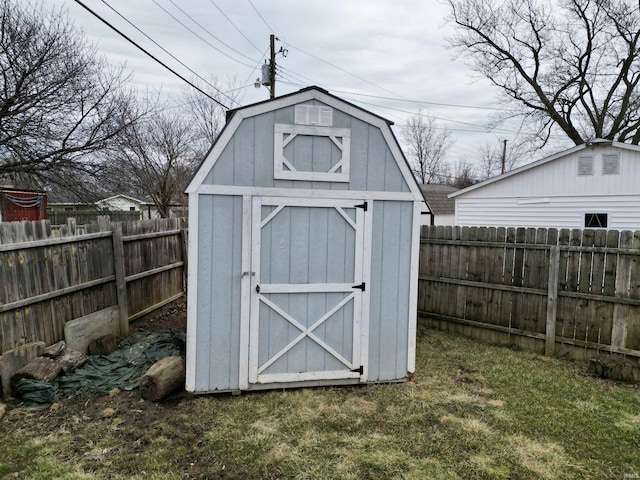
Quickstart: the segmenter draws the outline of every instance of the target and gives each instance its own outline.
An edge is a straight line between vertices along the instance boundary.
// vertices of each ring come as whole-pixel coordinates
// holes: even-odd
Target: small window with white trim
[[[602,171],[603,175],[616,175],[620,173],[620,165],[619,158],[618,154],[608,154],[603,156],[603,169]]]
[[[333,126],[333,109],[329,107],[302,104],[295,106],[295,115],[294,124],[304,125]]]
[[[585,228],[607,228],[608,224],[608,213],[585,213],[585,219],[584,224]]]
[[[578,159],[578,176],[593,175],[594,173],[594,158],[591,156],[583,156]]]
[[[344,128],[304,125],[276,124],[274,130],[274,179],[329,182],[349,182],[350,166],[350,141],[351,129]]]

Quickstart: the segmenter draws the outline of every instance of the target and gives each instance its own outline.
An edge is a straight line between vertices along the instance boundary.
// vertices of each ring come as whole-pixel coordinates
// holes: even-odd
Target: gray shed
[[[398,381],[414,371],[420,218],[424,199],[390,128],[390,122],[313,86],[295,93],[231,111],[225,128],[188,186],[190,227],[186,389],[192,392],[217,392],[308,386]]]

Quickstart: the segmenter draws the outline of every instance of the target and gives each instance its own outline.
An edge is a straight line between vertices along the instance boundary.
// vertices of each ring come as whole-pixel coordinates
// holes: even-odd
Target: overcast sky
[[[199,75],[206,78],[216,76],[223,91],[235,86],[238,103],[244,105],[267,99],[269,94],[267,87],[255,88],[253,83],[260,75],[260,67],[268,56],[269,34],[277,35],[276,50],[286,49],[286,57],[280,54],[275,58],[280,72],[276,82],[276,95],[286,94],[314,84],[394,122],[396,135],[400,138],[408,117],[420,110],[437,118],[440,126],[450,129],[454,142],[448,158],[453,161],[477,157],[477,148],[485,144],[499,145],[502,139],[515,140],[517,126],[504,127],[498,131],[489,132],[487,125],[496,108],[495,91],[486,80],[479,79],[446,45],[446,38],[453,30],[445,23],[448,9],[436,0],[303,0],[81,0],[89,7],[164,62],[189,79],[195,77],[192,73],[133,27],[130,22]],[[67,9],[70,17],[113,63],[124,63],[133,74],[135,84],[142,88],[160,89],[166,98],[177,97],[185,84],[116,34],[72,0],[46,0],[45,4],[54,4]]]

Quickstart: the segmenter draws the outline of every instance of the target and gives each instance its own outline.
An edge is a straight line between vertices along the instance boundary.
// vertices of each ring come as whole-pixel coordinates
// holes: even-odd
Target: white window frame
[[[346,128],[283,124],[275,124],[274,131],[274,178],[284,180],[318,181],[323,182],[349,182],[350,176],[350,142],[351,130]],[[342,153],[341,159],[330,168],[329,172],[298,171],[284,155],[284,148],[299,135],[327,137],[339,148]]]

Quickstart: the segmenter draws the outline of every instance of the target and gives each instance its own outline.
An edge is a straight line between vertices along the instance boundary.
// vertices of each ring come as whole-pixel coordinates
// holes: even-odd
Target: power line
[[[248,0],[249,4],[253,7],[254,10],[263,22],[267,27],[271,33],[275,33],[275,30],[269,25],[261,14],[252,2],[251,0]]]
[[[172,5],[173,5],[182,13],[187,17],[195,24],[199,27],[206,33],[226,47],[228,48],[237,54],[252,62],[255,62],[255,60],[245,55],[232,47],[223,41],[213,34],[203,26],[190,15],[179,6],[172,0],[169,0]]]
[[[334,92],[367,97],[388,100],[408,102],[412,103],[430,105],[450,107],[474,109],[478,109],[500,111],[511,111],[515,112],[516,110],[497,107],[476,106],[472,105],[459,104],[441,103],[428,101],[424,101],[405,98],[401,98],[387,97],[361,93],[338,90],[330,90]]]
[[[325,60],[317,56],[305,51],[299,47],[289,43],[286,43],[291,47],[310,57],[315,59],[332,67],[345,73],[366,83],[379,89],[383,90],[396,96],[402,99],[406,98],[384,87],[378,85],[360,76],[348,71],[345,69],[332,63]]]
[[[190,32],[195,36],[212,48],[228,58],[242,65],[247,67],[252,68],[252,66],[243,62],[221,50],[197,33],[190,28],[181,21],[170,12],[161,5],[155,0],[152,0],[154,4],[155,4],[184,28]]]
[[[209,0],[218,10],[225,18],[243,37],[260,53],[260,49],[245,35],[225,13],[215,2],[214,0]]]
[[[225,96],[219,89],[197,73],[157,42],[138,27],[124,16],[118,11],[108,3],[104,0],[101,1],[114,12],[140,33],[143,35],[171,57],[172,58],[209,86],[217,91],[221,94]],[[231,101],[235,101],[232,98],[227,96]]]
[[[202,94],[222,107],[228,110],[229,108],[218,100],[184,77],[157,58],[141,46],[102,17],[79,0],[73,0],[106,25],[121,36],[126,40],[173,74],[195,89]]]

